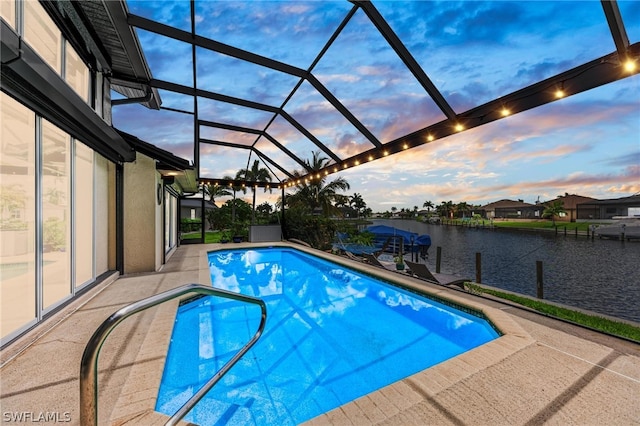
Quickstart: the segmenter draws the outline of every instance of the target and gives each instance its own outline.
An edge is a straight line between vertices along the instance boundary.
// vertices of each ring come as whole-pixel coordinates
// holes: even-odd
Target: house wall
[[[138,153],[136,161],[131,163],[124,163],[124,216],[123,220],[124,232],[123,246],[124,252],[124,274],[157,271],[161,265],[162,257],[162,236],[161,207],[157,203],[157,186],[159,178],[155,165],[155,160]],[[155,220],[149,220],[150,216]]]
[[[163,232],[164,228],[163,217],[164,191],[161,179],[161,175],[156,170],[155,177],[156,198],[155,209],[155,238],[154,242],[155,252],[155,266],[154,270],[158,270],[162,267],[164,256],[163,258],[164,244],[164,236]]]

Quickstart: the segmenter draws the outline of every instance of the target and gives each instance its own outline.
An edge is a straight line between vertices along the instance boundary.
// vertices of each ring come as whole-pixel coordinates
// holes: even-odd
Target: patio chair
[[[363,253],[363,256],[368,264],[379,267],[384,268],[386,268],[385,265],[380,262],[377,258],[377,257],[371,254]]]
[[[446,286],[454,285],[464,289],[464,283],[472,280],[468,278],[463,278],[454,275],[437,273],[432,273],[425,264],[417,263],[405,260],[405,262],[412,274],[423,280]]]
[[[365,262],[366,260],[365,258],[361,257],[355,255],[349,251],[345,250],[343,250],[344,255],[351,260],[353,260],[359,262]]]

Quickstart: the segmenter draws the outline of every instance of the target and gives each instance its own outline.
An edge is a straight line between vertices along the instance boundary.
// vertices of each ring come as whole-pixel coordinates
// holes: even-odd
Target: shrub
[[[325,250],[331,248],[336,230],[336,224],[331,220],[321,216],[306,215],[296,209],[290,209],[285,211],[284,234],[287,238],[294,238],[299,239],[308,243],[315,248]]]
[[[184,218],[182,219],[181,220],[181,226],[180,228],[182,233],[194,232],[199,231],[201,228],[202,223],[200,219],[196,219]]]

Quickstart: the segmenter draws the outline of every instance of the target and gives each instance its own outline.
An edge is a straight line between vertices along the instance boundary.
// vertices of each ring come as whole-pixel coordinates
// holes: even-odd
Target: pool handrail
[[[100,325],[89,340],[83,353],[80,369],[80,425],[98,426],[98,413],[97,409],[98,401],[98,358],[101,347],[112,330],[125,319],[134,314],[184,295],[193,293],[218,296],[259,305],[261,309],[261,321],[255,334],[242,348],[167,421],[165,425],[176,425],[199,401],[242,357],[257,341],[263,333],[267,314],[265,301],[258,298],[198,284],[187,284],[146,298],[128,305],[115,312]]]

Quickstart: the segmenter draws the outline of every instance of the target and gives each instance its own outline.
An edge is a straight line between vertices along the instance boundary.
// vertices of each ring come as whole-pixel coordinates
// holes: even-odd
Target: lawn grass
[[[205,231],[205,239],[204,244],[214,243],[218,243],[220,242],[222,231]],[[181,238],[182,240],[197,239],[201,238],[201,232],[195,233],[182,234]]]
[[[493,220],[493,226],[501,228],[509,228],[532,229],[541,229],[552,230],[554,229],[554,225],[552,221],[543,221],[545,220],[531,222],[515,221],[501,221]],[[556,222],[557,231],[564,231],[565,227],[569,231],[574,231],[576,230],[586,232],[593,223],[583,222]]]
[[[514,302],[553,317],[565,320],[591,328],[605,333],[635,341],[640,343],[640,328],[629,324],[612,320],[595,315],[591,315],[577,311],[549,304],[542,301],[530,299],[526,297],[482,287],[476,284],[468,283],[464,287],[469,291],[476,294],[487,294]]]

